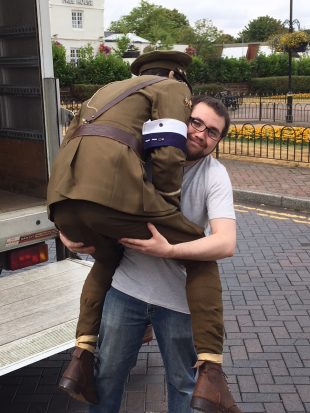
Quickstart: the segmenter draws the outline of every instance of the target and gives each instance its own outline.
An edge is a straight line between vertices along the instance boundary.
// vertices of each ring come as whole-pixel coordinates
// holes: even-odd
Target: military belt
[[[76,130],[72,136],[70,140],[78,136],[100,136],[112,139],[126,145],[135,151],[139,158],[143,158],[143,146],[141,142],[133,135],[121,129],[107,125],[92,124],[90,123],[88,124],[84,124],[79,126]]]

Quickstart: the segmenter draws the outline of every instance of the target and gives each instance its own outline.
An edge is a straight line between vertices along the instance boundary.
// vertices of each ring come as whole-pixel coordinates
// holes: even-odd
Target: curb
[[[244,201],[252,203],[256,203],[284,208],[300,211],[310,212],[310,199],[306,198],[287,197],[275,194],[266,193],[250,191],[242,190],[234,187],[233,191],[234,197],[234,201]]]

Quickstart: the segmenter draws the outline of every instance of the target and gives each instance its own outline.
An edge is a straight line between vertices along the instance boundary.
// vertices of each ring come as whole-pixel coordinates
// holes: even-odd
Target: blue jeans
[[[168,413],[191,413],[190,402],[195,383],[195,375],[196,371],[193,367],[197,359],[193,343],[190,315],[170,310],[138,300],[113,288],[108,291],[105,301],[99,337],[99,364],[96,376],[97,390],[100,401],[99,405],[89,407],[91,413],[118,413],[120,408],[125,383],[130,370],[136,363],[146,326],[151,322],[155,333],[165,368],[168,394]]]

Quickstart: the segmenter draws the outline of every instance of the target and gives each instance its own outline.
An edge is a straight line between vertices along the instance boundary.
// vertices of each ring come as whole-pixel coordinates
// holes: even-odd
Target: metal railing
[[[274,122],[285,123],[288,111],[287,96],[253,96],[249,95],[245,96],[236,94],[220,97],[223,102],[228,108],[232,121],[245,121]],[[304,94],[301,94],[294,97],[292,103],[292,118],[294,123],[310,123],[310,97],[306,98]]]
[[[233,156],[241,156],[281,160],[292,161],[300,163],[310,163],[310,103],[304,103],[308,100],[298,102],[293,105],[293,114],[294,124],[297,123],[309,124],[309,126],[297,127],[292,124],[289,126],[276,126],[268,123],[270,122],[277,123],[278,121],[285,122],[286,110],[286,103],[285,98],[274,98],[275,102],[270,102],[270,98],[260,96],[240,97],[237,109],[228,108],[232,121],[237,121],[244,120],[244,123],[232,123],[229,133],[225,139],[220,142],[217,152],[218,158],[222,154],[229,154]],[[82,103],[75,101],[63,101],[62,106],[75,114],[79,109]],[[63,123],[63,133],[65,133],[69,125],[69,120]],[[249,124],[248,120],[254,122]]]
[[[68,110],[72,111],[75,115],[77,113],[81,106],[81,102],[73,100],[62,100],[61,102],[61,106]]]
[[[220,142],[217,154],[217,158],[222,154],[271,159],[299,162],[302,163],[310,163],[310,127],[299,127],[287,126],[279,127],[267,124],[257,126],[251,123],[246,123],[242,125],[232,124],[226,137]]]

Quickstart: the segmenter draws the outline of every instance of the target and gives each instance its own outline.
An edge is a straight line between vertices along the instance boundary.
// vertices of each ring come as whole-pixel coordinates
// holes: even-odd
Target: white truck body
[[[0,270],[8,268],[9,257],[14,253],[33,248],[37,243],[56,237],[57,232],[54,226],[47,218],[46,201],[47,184],[52,162],[60,143],[60,109],[57,82],[54,78],[49,20],[49,4],[47,0],[0,0]],[[75,326],[78,314],[80,292],[91,263],[79,260],[65,259],[64,250],[56,241],[57,256],[58,262],[33,267],[20,273],[13,272],[0,277],[0,375],[4,374],[73,346],[75,335]]]
[[[7,264],[8,251],[29,245],[55,237],[57,233],[52,223],[46,217],[46,188],[51,165],[60,142],[60,126],[59,117],[60,109],[57,82],[54,78],[50,28],[49,21],[49,5],[47,0],[0,0],[0,269]]]

